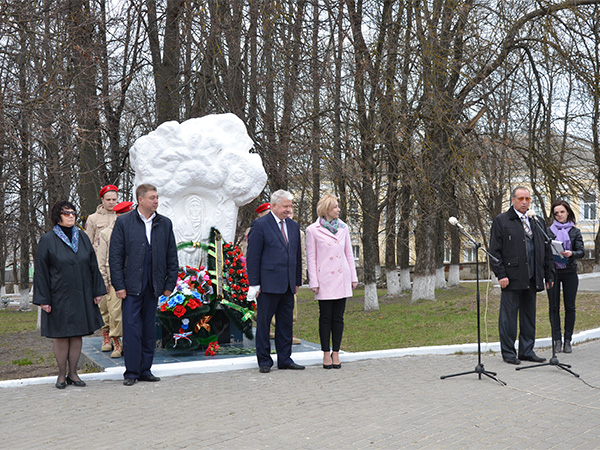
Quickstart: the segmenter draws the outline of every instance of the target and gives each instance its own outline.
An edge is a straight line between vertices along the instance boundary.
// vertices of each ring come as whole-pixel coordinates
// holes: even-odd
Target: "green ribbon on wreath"
[[[245,308],[241,306],[231,302],[227,300],[221,300],[221,302],[220,303],[233,309],[242,313],[243,315],[241,319],[242,322],[246,321],[246,320],[254,318],[255,314],[255,311],[248,308]]]
[[[207,252],[209,247],[205,244],[200,242],[186,241],[187,242],[182,242],[178,244],[177,245],[177,250],[181,250],[189,247],[198,248]]]

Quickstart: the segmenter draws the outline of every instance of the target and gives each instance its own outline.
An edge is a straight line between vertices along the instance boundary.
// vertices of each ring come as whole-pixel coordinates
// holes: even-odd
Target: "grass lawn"
[[[459,287],[437,291],[435,301],[422,301],[410,304],[410,292],[394,298],[386,296],[385,290],[379,291],[379,311],[364,312],[364,292],[356,289],[354,297],[347,302],[342,350],[353,352],[421,346],[473,343],[477,341],[476,289],[475,283],[465,283]],[[35,331],[37,311],[23,312],[12,310],[0,310],[0,380],[52,375],[57,371],[52,351],[52,340],[41,337],[39,331]],[[301,288],[298,297],[298,321],[294,328],[294,335],[310,342],[319,343],[318,330],[318,304],[309,288]],[[497,324],[500,296],[499,290],[487,290],[487,283],[481,283],[481,322],[482,342],[495,342],[499,341]],[[600,293],[590,292],[579,292],[577,299],[577,316],[575,332],[600,327]],[[547,294],[543,292],[537,295],[537,339],[550,336]]]
[[[460,287],[436,291],[436,301],[420,301],[411,305],[410,292],[394,298],[387,297],[384,289],[379,291],[379,311],[364,312],[364,291],[356,289],[354,297],[347,302],[342,350],[354,352],[420,346],[471,343],[477,342],[476,283],[464,283]],[[318,303],[309,289],[300,289],[298,297],[298,321],[294,328],[295,336],[318,344]],[[481,283],[481,342],[498,342],[498,316],[500,297],[500,290],[488,290],[488,283]],[[575,332],[600,327],[600,293],[580,292],[577,298],[577,316]],[[548,300],[545,291],[537,294],[536,338],[550,337],[550,325],[548,315]],[[560,317],[564,320],[563,310]]]

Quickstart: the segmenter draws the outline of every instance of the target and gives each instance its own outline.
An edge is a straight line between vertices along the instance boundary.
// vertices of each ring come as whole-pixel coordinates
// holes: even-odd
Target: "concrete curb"
[[[245,356],[243,357],[218,359],[180,363],[162,364],[153,365],[152,370],[154,374],[160,377],[167,377],[194,374],[222,372],[257,368],[255,356]],[[414,347],[351,353],[342,351],[342,363],[383,358],[394,358],[408,356],[439,355],[445,355],[477,352],[477,343],[455,345]],[[123,379],[123,367],[111,367],[100,373],[81,374],[80,377],[85,381],[119,381]],[[23,386],[56,383],[56,376],[0,381],[0,388],[7,388]],[[293,353],[294,362],[305,365],[317,365],[322,364],[322,352],[318,351]],[[576,344],[591,340],[600,338],[600,327],[578,333],[573,336],[572,343]],[[481,353],[501,351],[499,342],[481,344]],[[549,348],[552,344],[551,338],[536,339],[535,348]],[[276,366],[276,355],[274,359]]]

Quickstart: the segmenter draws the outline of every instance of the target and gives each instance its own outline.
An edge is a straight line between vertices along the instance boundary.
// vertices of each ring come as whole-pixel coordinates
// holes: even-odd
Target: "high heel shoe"
[[[58,389],[65,389],[67,386],[67,381],[59,382],[57,378],[57,382],[55,383],[55,387]]]
[[[323,363],[323,369],[328,369],[326,370],[332,369],[332,365],[331,361],[327,364],[324,360]],[[324,352],[323,360],[324,359],[325,361],[326,357],[327,356],[331,356],[326,352]]]
[[[70,385],[73,385],[79,387],[85,387],[86,385],[86,383],[84,381],[80,380],[72,380],[68,375],[66,378],[66,383]]]
[[[341,362],[337,364],[333,364],[332,362],[332,368],[335,369],[341,369]],[[331,356],[332,358],[333,360],[333,352]]]

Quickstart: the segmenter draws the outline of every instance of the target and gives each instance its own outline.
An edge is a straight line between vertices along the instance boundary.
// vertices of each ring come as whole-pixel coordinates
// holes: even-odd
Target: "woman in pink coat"
[[[347,296],[352,298],[352,291],[358,283],[348,226],[339,219],[340,210],[337,199],[332,194],[326,194],[319,201],[317,207],[318,220],[306,229],[306,244],[309,285],[319,303],[319,329],[322,351],[324,352],[323,365],[324,369],[341,368],[339,353],[344,325],[343,318]],[[331,354],[330,338],[333,346]]]

